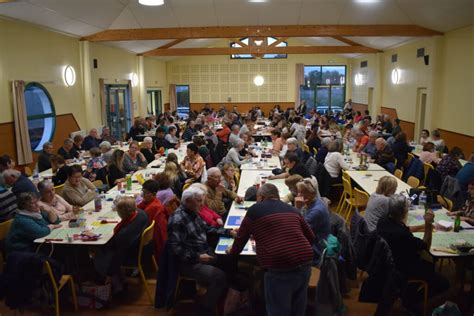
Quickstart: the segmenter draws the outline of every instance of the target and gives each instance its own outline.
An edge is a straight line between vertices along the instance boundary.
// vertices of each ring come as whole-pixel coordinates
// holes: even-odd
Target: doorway
[[[373,113],[371,114],[373,115],[378,112],[377,110],[376,112],[373,104],[373,99],[374,89],[373,87],[369,87],[368,90],[368,96],[367,101],[369,113]]]
[[[156,115],[156,116],[162,113],[162,91],[157,89],[147,89],[147,114],[150,115]]]
[[[132,120],[131,115],[129,85],[105,84],[104,87],[105,99],[106,103],[105,106],[106,110],[107,124],[110,128],[111,135],[118,139],[125,139],[124,135],[126,135],[130,129]]]
[[[425,127],[426,106],[427,96],[427,89],[425,88],[418,88],[417,91],[416,113],[415,122],[416,122],[415,127],[415,136],[414,134],[415,141],[417,137]]]
[[[177,109],[177,114],[179,118],[183,119],[187,119],[189,115],[190,109],[190,98],[189,85],[176,85],[176,89]]]

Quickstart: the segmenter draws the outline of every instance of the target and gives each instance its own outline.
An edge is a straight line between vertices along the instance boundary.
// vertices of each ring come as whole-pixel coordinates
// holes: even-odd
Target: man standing
[[[180,275],[195,279],[198,284],[206,285],[208,291],[200,298],[198,310],[198,315],[212,315],[219,298],[225,294],[227,286],[226,276],[224,272],[211,264],[216,261],[207,241],[207,233],[222,233],[226,231],[222,228],[217,229],[207,225],[198,214],[204,202],[206,193],[203,189],[196,185],[193,185],[182,193],[182,205],[171,215],[168,225],[168,240],[169,248],[177,260],[177,267]]]
[[[266,183],[257,191],[257,203],[248,209],[231,249],[227,252],[236,255],[241,252],[252,234],[256,244],[257,262],[265,270],[264,281],[266,308],[268,315],[272,316],[277,315],[305,315],[308,283],[311,273],[311,263],[313,259],[313,252],[312,247],[315,237],[311,229],[296,209],[280,200],[278,190],[275,185]]]

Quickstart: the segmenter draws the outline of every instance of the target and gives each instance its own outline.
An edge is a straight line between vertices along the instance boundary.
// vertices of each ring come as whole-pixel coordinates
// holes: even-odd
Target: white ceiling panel
[[[302,37],[300,38],[295,38],[308,45],[317,46],[346,46],[348,45],[335,39],[330,37]]]
[[[32,4],[40,6],[63,15],[70,18],[87,23],[100,28],[108,28],[110,25],[122,11],[125,6],[116,0],[60,0],[62,1],[54,0],[27,0]]]
[[[342,13],[338,21],[339,24],[410,24],[411,21],[407,15],[400,9],[396,3],[390,0],[377,3],[358,3],[350,2],[344,6]]]
[[[300,7],[300,3],[291,3],[287,4],[279,3],[271,4],[273,5],[263,5],[258,7],[259,15],[259,25],[293,25],[298,23]]]
[[[109,28],[110,29],[118,29],[137,28],[141,28],[140,24],[133,14],[130,8],[126,7],[121,13],[111,24]]]
[[[209,26],[218,26],[218,20],[212,6],[201,6],[199,1],[195,1],[193,5],[181,5],[177,6],[173,1],[173,11],[178,20],[181,27],[186,27]]]
[[[145,45],[139,41],[116,41],[112,42],[106,42],[103,44],[108,45],[114,47],[120,48],[136,54],[142,53],[150,50],[154,48],[152,48]]]
[[[248,3],[246,4],[228,3],[224,4],[220,1],[216,1],[215,6],[216,12],[219,22],[219,26],[231,26],[254,25],[259,25],[259,11],[254,9],[256,7]]]
[[[351,37],[347,38],[349,39],[360,44],[364,46],[380,49],[385,49],[405,43],[410,41],[414,38],[410,37]]]
[[[298,24],[337,24],[341,15],[342,11],[344,7],[344,3],[339,1],[332,2],[308,3],[304,2],[300,12],[300,16]]]

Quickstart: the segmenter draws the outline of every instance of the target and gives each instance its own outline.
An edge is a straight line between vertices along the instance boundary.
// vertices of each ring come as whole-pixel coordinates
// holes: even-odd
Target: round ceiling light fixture
[[[75,69],[70,65],[66,65],[68,66],[65,66],[63,74],[63,79],[66,85],[66,86],[70,87],[74,85],[76,81],[76,76]]]
[[[139,80],[138,75],[136,73],[132,73],[130,76],[131,83],[133,87],[134,87],[138,86]]]
[[[399,84],[400,80],[400,72],[398,68],[396,68],[392,70],[391,75],[391,80],[393,84]]]
[[[139,4],[147,6],[159,6],[164,4],[164,0],[138,0]]]
[[[259,75],[255,76],[253,81],[256,86],[261,86],[263,85],[265,80],[264,80],[263,76]]]

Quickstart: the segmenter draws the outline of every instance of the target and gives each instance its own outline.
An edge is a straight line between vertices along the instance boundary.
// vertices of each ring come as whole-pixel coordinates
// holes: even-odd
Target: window
[[[269,46],[279,40],[273,37],[268,37],[261,39],[254,39],[250,40],[247,36],[247,38],[243,38],[239,41],[248,46],[263,46],[261,47]],[[264,59],[274,59],[287,58],[287,54],[265,54],[261,57]],[[256,57],[251,54],[234,54],[230,56],[233,59],[253,59]],[[239,48],[243,46],[238,43],[234,42],[230,44],[230,48]],[[286,47],[288,46],[287,42],[283,41],[279,43],[274,47]]]
[[[301,101],[305,101],[307,107],[307,111],[314,109],[320,112],[335,111],[342,111],[345,100],[345,96],[346,66],[305,66],[304,68],[305,84],[300,87],[300,95]]]
[[[180,118],[186,118],[189,116],[190,106],[190,102],[189,85],[176,85],[177,110],[177,113]]]
[[[54,106],[51,96],[45,88],[41,84],[32,82],[26,85],[24,93],[28,124],[31,147],[33,151],[41,151],[44,143],[51,141],[54,134],[56,120]]]

